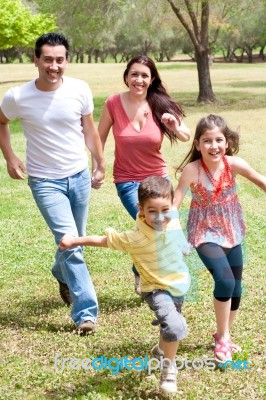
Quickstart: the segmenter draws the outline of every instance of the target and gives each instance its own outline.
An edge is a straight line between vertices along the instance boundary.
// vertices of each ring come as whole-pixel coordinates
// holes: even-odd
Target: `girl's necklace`
[[[211,173],[208,168],[205,164],[202,158],[200,160],[202,166],[205,173],[213,187],[214,191],[213,196],[213,200],[217,199],[221,192],[225,182],[228,183],[230,182],[229,166],[227,162],[226,163],[223,156],[222,160],[224,164],[225,168],[224,170],[221,174],[218,181],[214,179]]]

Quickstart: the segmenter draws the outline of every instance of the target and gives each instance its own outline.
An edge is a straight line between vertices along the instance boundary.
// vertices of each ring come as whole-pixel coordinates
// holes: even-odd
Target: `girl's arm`
[[[193,180],[194,172],[194,168],[192,164],[187,164],[183,170],[179,179],[178,185],[175,191],[173,205],[179,209],[186,194]]]
[[[235,175],[238,174],[246,178],[259,187],[263,190],[266,191],[266,176],[263,175],[259,173],[249,165],[246,161],[239,157],[232,157],[231,156],[230,161],[232,168],[232,170]]]
[[[59,250],[63,250],[74,247],[79,246],[83,246],[83,245],[87,246],[108,247],[107,244],[107,237],[105,236],[100,236],[94,235],[88,236],[76,237],[66,234],[61,238],[59,245]]]

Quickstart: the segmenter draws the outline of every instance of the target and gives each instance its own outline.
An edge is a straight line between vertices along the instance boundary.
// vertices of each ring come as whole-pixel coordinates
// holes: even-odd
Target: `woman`
[[[116,186],[118,195],[122,203],[130,215],[135,219],[138,211],[138,185],[146,178],[150,176],[161,176],[167,178],[166,164],[161,153],[162,142],[165,135],[173,143],[179,140],[185,142],[190,139],[190,132],[183,121],[184,113],[182,107],[171,98],[164,87],[154,62],[149,57],[142,55],[133,58],[128,63],[123,77],[128,90],[121,93],[112,95],[107,99],[99,122],[98,130],[104,148],[109,132],[112,126],[115,143],[115,157],[113,169],[114,182]],[[133,268],[135,275],[135,292],[140,294],[138,272]]]

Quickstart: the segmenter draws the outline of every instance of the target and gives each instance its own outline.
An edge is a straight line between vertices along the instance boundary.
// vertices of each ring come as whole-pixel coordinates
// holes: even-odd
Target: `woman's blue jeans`
[[[91,188],[91,181],[88,168],[70,177],[61,179],[56,179],[36,178],[29,175],[28,182],[37,205],[42,215],[53,234],[57,245],[63,235],[67,233],[74,236],[81,236],[86,234],[86,228],[88,213],[88,206]],[[96,321],[98,310],[98,304],[95,290],[87,267],[83,257],[83,250],[81,246],[63,251],[56,250],[54,266],[52,268],[52,273],[56,279],[67,284],[69,288],[73,302],[71,313],[72,318],[77,325],[86,320]]]
[[[117,183],[114,185],[116,185],[117,193],[124,207],[134,220],[136,220],[136,217],[139,210],[138,207],[138,189],[141,182],[138,182],[131,181],[127,182]],[[139,274],[134,264],[133,265],[132,270],[135,275],[139,276]],[[170,179],[167,175],[166,179]]]
[[[138,188],[141,182],[123,182],[121,183],[116,183],[116,187],[118,195],[124,207],[134,220],[136,220],[136,218],[138,211]]]
[[[123,182],[121,183],[116,183],[116,187],[118,195],[124,207],[134,220],[136,220],[136,218],[138,211],[138,188],[141,182]],[[132,270],[134,274],[134,275],[139,276],[139,274],[134,264],[132,266]]]

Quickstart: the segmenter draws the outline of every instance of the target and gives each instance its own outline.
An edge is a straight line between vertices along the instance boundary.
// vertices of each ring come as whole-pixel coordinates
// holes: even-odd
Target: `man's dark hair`
[[[66,49],[66,60],[68,56],[68,53],[69,45],[68,41],[64,35],[60,33],[54,32],[49,32],[51,33],[46,33],[42,35],[36,40],[35,47],[35,57],[40,58],[42,51],[42,46],[47,44],[51,46],[56,46],[63,45]]]
[[[161,197],[166,198],[170,198],[173,203],[174,193],[174,192],[172,184],[168,179],[158,176],[152,176],[143,180],[140,184],[138,190],[138,197],[139,203],[142,207],[144,205],[145,201],[151,198],[159,198]]]

